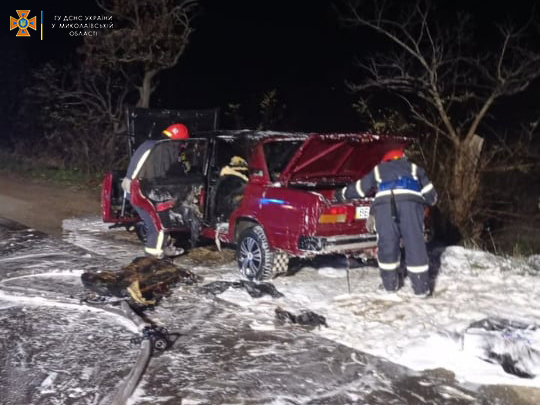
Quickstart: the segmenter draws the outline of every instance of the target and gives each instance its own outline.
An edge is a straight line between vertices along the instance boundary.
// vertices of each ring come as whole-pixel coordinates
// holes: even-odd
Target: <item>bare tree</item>
[[[387,40],[388,49],[356,64],[365,74],[362,80],[348,83],[349,88],[369,105],[369,95],[379,90],[396,97],[400,106],[404,107],[417,132],[420,128],[429,137],[431,169],[437,171],[438,187],[443,193],[443,206],[464,238],[475,238],[478,230],[472,221],[481,185],[481,175],[486,166],[495,162],[496,150],[488,150],[484,141],[494,106],[501,100],[525,91],[540,75],[540,54],[526,45],[527,35],[536,27],[530,21],[518,30],[509,25],[496,26],[498,42],[491,49],[483,47],[495,44],[494,40],[479,44],[473,36],[470,18],[465,15],[458,15],[444,25],[437,16],[437,10],[430,1],[419,0],[406,10],[397,2],[346,0],[339,9],[340,17],[345,24],[368,29]]]
[[[274,129],[281,124],[284,118],[286,109],[286,104],[280,102],[277,96],[277,89],[271,89],[263,94],[259,104],[261,120],[257,127],[259,130],[265,130]]]
[[[102,9],[113,16],[113,27],[100,31],[96,37],[87,36],[78,50],[81,59],[65,67],[47,65],[36,71],[24,108],[28,111],[33,110],[37,112],[36,117],[25,117],[24,122],[34,122],[45,133],[46,145],[40,144],[42,150],[58,157],[66,166],[80,167],[89,172],[112,166],[127,156],[127,149],[121,145],[122,135],[125,130],[125,108],[127,103],[148,107],[151,95],[156,85],[156,78],[160,72],[176,65],[186,48],[193,29],[191,23],[198,0],[96,0]]]
[[[244,105],[237,103],[229,103],[225,112],[225,116],[231,120],[231,125],[236,129],[243,129],[247,127],[254,127],[260,130],[276,130],[282,127],[283,125],[287,110],[287,105],[280,100],[276,89],[265,90],[262,94],[253,95],[252,100]]]
[[[137,106],[149,107],[151,95],[156,86],[156,78],[159,73],[176,65],[186,49],[193,31],[192,21],[198,4],[198,0],[96,0],[99,6],[113,17],[114,28],[93,37],[86,37],[82,52],[86,57],[85,63],[90,68],[96,70],[109,70],[122,69],[129,78],[138,91]]]
[[[118,150],[121,139],[121,134],[125,131],[124,104],[128,89],[121,75],[103,75],[70,66],[59,67],[51,64],[47,64],[34,73],[32,80],[33,86],[28,89],[29,95],[26,108],[34,108],[38,113],[37,119],[31,121],[34,128],[39,128],[44,134],[44,142],[38,142],[34,145],[43,152],[62,161],[65,166],[79,168],[89,173],[104,167],[111,167],[119,156]],[[27,149],[29,145],[21,145]]]

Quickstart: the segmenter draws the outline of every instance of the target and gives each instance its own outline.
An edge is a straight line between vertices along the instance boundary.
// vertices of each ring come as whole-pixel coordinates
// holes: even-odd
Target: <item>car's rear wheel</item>
[[[236,255],[239,268],[242,275],[249,280],[260,280],[269,279],[286,272],[288,268],[289,258],[287,254],[279,252],[272,251],[269,244],[263,229],[261,226],[254,226],[243,231],[238,239]]]

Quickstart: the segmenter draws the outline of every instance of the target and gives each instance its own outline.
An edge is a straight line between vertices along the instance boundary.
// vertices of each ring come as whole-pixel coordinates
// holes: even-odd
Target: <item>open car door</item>
[[[147,139],[162,139],[161,131],[170,125],[179,122],[187,126],[191,134],[201,131],[217,130],[219,123],[219,108],[187,110],[151,109],[139,107],[127,107],[127,132],[126,137],[127,155],[131,157],[135,149]],[[103,223],[114,223],[111,227],[120,226],[128,228],[138,223],[140,219],[137,214],[132,208],[130,202],[125,199],[125,195],[120,185],[126,170],[114,170],[106,173],[102,181],[101,198],[101,211]]]

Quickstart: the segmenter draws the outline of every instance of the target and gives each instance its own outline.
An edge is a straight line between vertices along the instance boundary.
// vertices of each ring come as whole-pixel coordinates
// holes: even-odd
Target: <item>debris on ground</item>
[[[538,326],[501,318],[488,318],[471,323],[463,335],[463,350],[472,354],[490,363],[500,364],[505,372],[521,378],[534,378],[540,374],[540,352],[535,348],[533,343],[540,332]]]
[[[131,339],[131,343],[136,344],[140,344],[145,338],[151,341],[153,349],[160,351],[168,349],[174,343],[167,329],[163,327],[155,325],[151,325],[143,328],[140,336],[135,336]]]
[[[108,271],[98,272],[87,272],[82,274],[81,280],[85,288],[104,296],[129,297],[136,303],[144,306],[155,305],[159,299],[168,294],[172,286],[178,283],[184,283],[190,285],[202,281],[202,277],[196,275],[190,271],[180,267],[166,260],[149,257],[139,257],[117,272]]]
[[[215,281],[202,286],[199,288],[199,292],[207,294],[218,295],[222,293],[231,287],[237,289],[244,288],[252,298],[259,298],[265,295],[269,295],[274,298],[279,298],[285,296],[280,292],[279,292],[273,284],[268,282],[262,282],[258,283],[253,281],[244,280],[234,281],[235,282],[227,281]]]
[[[299,315],[295,315],[290,312],[285,310],[278,306],[275,310],[275,316],[277,321],[282,324],[284,323],[297,324],[303,326],[307,326],[311,328],[319,327],[323,326],[328,327],[325,317],[314,312],[307,310],[301,311]]]
[[[217,265],[221,265],[229,263],[235,260],[235,251],[231,249],[223,249],[219,250],[214,246],[202,247],[198,247],[188,250],[187,258],[199,264]]]

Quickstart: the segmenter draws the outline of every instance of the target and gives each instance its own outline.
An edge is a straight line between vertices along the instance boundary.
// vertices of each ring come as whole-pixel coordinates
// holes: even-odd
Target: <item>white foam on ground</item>
[[[506,373],[499,364],[486,362],[472,353],[464,351],[460,340],[471,323],[489,317],[499,317],[540,325],[540,307],[534,304],[540,301],[540,284],[535,271],[526,261],[500,257],[484,252],[455,246],[446,248],[441,258],[441,265],[434,296],[425,300],[413,298],[408,282],[396,296],[386,296],[377,291],[380,283],[378,269],[371,267],[350,269],[351,291],[349,295],[345,268],[325,268],[316,270],[307,266],[291,277],[280,277],[272,281],[278,290],[284,294],[285,298],[273,299],[265,298],[263,305],[258,304],[242,290],[229,289],[219,297],[241,306],[245,310],[262,313],[269,318],[277,305],[294,313],[308,309],[326,317],[329,327],[316,329],[316,333],[351,347],[389,360],[416,370],[443,368],[455,372],[457,380],[483,384],[507,384],[540,387],[540,377],[530,379],[522,378]],[[540,337],[538,333],[529,336],[531,347],[540,348]]]
[[[499,364],[486,362],[470,351],[464,350],[460,340],[471,323],[490,317],[506,318],[540,326],[540,282],[540,254],[522,260],[497,256],[486,252],[451,245],[441,255],[441,264],[433,298],[422,300],[412,298],[407,280],[401,292],[393,296],[386,296],[379,293],[380,280],[377,267],[354,268],[350,270],[348,284],[346,270],[338,265],[319,268],[305,267],[290,277],[279,277],[271,281],[285,297],[276,300],[268,297],[253,299],[244,290],[231,288],[220,294],[220,298],[239,305],[239,311],[254,317],[251,327],[255,330],[270,330],[275,308],[279,306],[294,313],[304,310],[310,310],[325,316],[329,327],[316,329],[315,333],[367,353],[382,357],[415,370],[443,368],[454,372],[459,380],[472,383],[521,385],[540,387],[540,377],[530,379],[522,378],[506,373]],[[232,264],[215,268],[200,266],[192,270],[205,276],[205,283],[214,280],[235,280],[239,277],[237,268]],[[113,252],[110,248],[91,241],[91,235],[81,228],[103,230],[104,224],[74,220],[68,224],[79,240],[87,238],[96,251]],[[540,348],[540,338],[537,333],[531,337],[530,347]],[[131,247],[131,258],[138,248]]]

